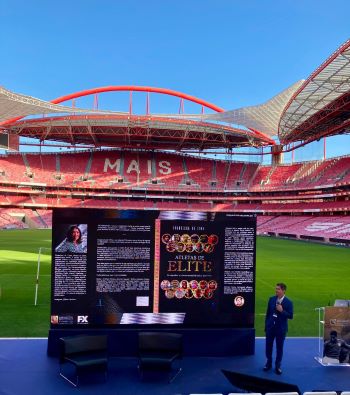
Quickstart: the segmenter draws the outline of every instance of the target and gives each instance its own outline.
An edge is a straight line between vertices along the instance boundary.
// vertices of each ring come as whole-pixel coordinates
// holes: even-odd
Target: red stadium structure
[[[211,103],[183,93],[161,88],[129,86],[108,86],[75,93],[47,102],[30,97],[16,94],[0,87],[0,132],[1,144],[10,148],[22,143],[24,138],[35,138],[39,147],[65,147],[65,152],[35,153],[16,152],[0,156],[0,227],[50,227],[51,209],[55,207],[72,207],[136,209],[227,211],[258,214],[258,232],[264,234],[350,244],[350,156],[288,164],[282,164],[282,154],[327,136],[350,132],[350,39],[325,61],[307,80],[298,82],[264,104],[227,111]],[[270,165],[214,159],[214,153],[229,153],[242,147],[254,147],[257,155],[268,150],[272,160]],[[129,112],[98,110],[99,95],[117,91],[129,91]],[[150,94],[164,94],[180,99],[179,112],[175,114],[150,114]],[[146,96],[146,110],[144,115],[133,114],[133,92],[144,92]],[[94,97],[94,110],[75,108],[75,100],[90,95]],[[184,100],[199,106],[198,114],[184,114]],[[73,99],[73,107],[59,105]]]

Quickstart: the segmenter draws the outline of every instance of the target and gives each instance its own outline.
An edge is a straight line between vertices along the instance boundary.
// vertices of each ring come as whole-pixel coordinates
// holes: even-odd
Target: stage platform
[[[111,358],[109,366],[109,376],[106,382],[98,376],[93,379],[89,378],[82,380],[80,387],[75,389],[59,376],[58,359],[47,356],[47,339],[0,339],[0,395],[18,395],[29,393],[36,395],[56,395],[82,394],[93,395],[97,394],[106,395],[186,395],[192,393],[221,393],[226,395],[230,392],[239,392],[227,380],[220,369],[229,370],[268,379],[296,384],[302,392],[316,390],[332,390],[341,391],[350,390],[350,382],[349,378],[350,370],[348,366],[323,366],[314,359],[318,354],[318,338],[287,338],[285,345],[285,354],[283,364],[283,375],[277,376],[273,371],[263,372],[262,368],[265,362],[264,351],[265,339],[257,338],[255,342],[255,354],[248,356],[222,357],[184,357],[182,362],[183,372],[169,385],[166,376],[146,376],[142,382],[139,378],[136,358],[123,357]]]

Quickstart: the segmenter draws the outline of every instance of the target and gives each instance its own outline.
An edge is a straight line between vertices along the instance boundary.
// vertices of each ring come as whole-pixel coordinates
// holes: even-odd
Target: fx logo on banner
[[[87,315],[85,316],[77,316],[77,323],[80,324],[88,324],[88,317]]]

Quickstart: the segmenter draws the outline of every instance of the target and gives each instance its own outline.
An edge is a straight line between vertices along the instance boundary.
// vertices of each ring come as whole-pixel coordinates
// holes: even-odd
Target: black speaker
[[[297,385],[283,382],[266,379],[245,374],[230,371],[226,370],[222,370],[223,373],[232,385],[239,389],[246,391],[255,392],[264,394],[268,392],[295,392],[302,394]]]

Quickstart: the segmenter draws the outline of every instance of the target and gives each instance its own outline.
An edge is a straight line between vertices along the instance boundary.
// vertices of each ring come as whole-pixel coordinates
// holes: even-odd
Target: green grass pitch
[[[332,305],[335,299],[350,299],[349,287],[350,273],[350,249],[289,240],[257,237],[256,304],[256,319],[255,324],[257,336],[264,336],[263,330],[264,316],[268,297],[274,294],[274,287],[277,282],[285,282],[288,287],[287,294],[294,302],[295,317],[289,326],[289,336],[318,336],[318,315],[314,308],[322,306]],[[41,264],[38,299],[38,305],[34,307],[35,284],[38,254],[39,247],[51,248],[51,230],[26,230],[12,231],[0,231],[0,337],[46,337],[49,329],[50,291],[50,252],[46,251],[41,257]]]

